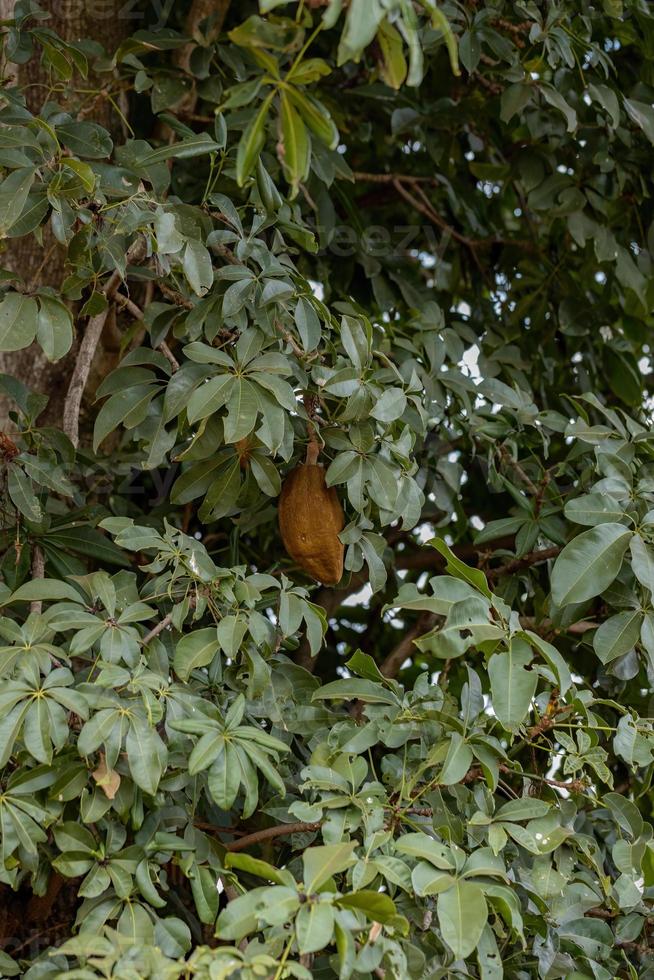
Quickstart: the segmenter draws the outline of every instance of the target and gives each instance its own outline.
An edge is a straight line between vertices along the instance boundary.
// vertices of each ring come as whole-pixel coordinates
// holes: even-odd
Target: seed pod
[[[325,471],[322,465],[315,463],[304,463],[293,469],[285,479],[279,500],[279,526],[285,549],[301,568],[316,580],[326,585],[335,585],[342,578],[344,547],[338,537],[345,524],[344,514],[335,488],[328,488],[325,479]]]

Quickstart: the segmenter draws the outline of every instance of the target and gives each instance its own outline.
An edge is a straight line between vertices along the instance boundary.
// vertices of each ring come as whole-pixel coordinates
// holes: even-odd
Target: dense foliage
[[[119,50],[103,50],[103,37],[65,38],[48,27],[47,4],[19,0],[2,29],[0,221],[7,259],[1,272],[0,349],[62,363],[63,416],[47,414],[59,390],[32,390],[6,367],[0,385],[10,410],[0,432],[0,857],[2,977],[53,978],[481,978],[653,978],[654,842],[651,823],[654,750],[654,442],[651,395],[654,286],[654,9],[644,0],[445,0],[267,0],[213,4],[143,6]],[[346,513],[344,577],[333,590],[311,581],[282,551],[275,508],[283,479],[315,442]],[[41,253],[40,274],[26,280],[10,257],[27,240]],[[45,82],[20,81],[23,66],[36,63]],[[59,282],[44,274],[60,260]]]

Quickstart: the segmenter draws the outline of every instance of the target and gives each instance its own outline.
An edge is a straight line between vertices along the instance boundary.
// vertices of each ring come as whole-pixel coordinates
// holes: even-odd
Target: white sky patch
[[[461,362],[459,362],[459,366],[466,371],[469,377],[477,381],[481,381],[481,374],[478,365],[478,360],[480,352],[478,345],[473,345],[464,352]]]
[[[309,279],[308,281],[311,287],[313,293],[320,302],[324,301],[325,292],[323,284],[317,281]]]
[[[425,523],[419,526],[415,529],[417,533],[417,538],[420,544],[425,544],[435,536],[433,526]]]
[[[367,604],[370,600],[372,596],[372,587],[367,583],[362,589],[346,598],[342,604],[344,606],[355,607],[361,605]]]

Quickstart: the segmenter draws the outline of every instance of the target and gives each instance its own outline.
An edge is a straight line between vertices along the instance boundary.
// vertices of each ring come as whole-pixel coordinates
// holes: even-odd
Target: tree
[[[0,214],[4,243],[0,313],[0,392],[7,409],[0,428],[0,927],[2,976],[201,978],[644,978],[654,975],[652,792],[654,757],[654,439],[652,432],[654,10],[642,0],[542,3],[330,0],[61,5],[54,20],[33,0],[3,9]],[[277,524],[282,486],[284,541]]]

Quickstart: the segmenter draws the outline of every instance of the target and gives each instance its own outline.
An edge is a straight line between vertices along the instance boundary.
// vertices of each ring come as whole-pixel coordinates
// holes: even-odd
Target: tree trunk
[[[119,12],[126,10],[124,0],[61,0],[49,4],[53,15],[44,24],[58,33],[64,40],[93,39],[102,44],[108,53],[112,53],[121,41],[141,25],[126,14],[121,17]],[[77,343],[66,357],[54,364],[48,361],[36,343],[24,350],[0,355],[0,373],[12,375],[34,390],[49,395],[50,401],[40,421],[56,425],[61,423],[63,403],[75,358]],[[5,250],[0,256],[0,265],[20,275],[30,290],[44,284],[59,289],[64,278],[65,252],[55,241],[48,224],[44,229],[42,246],[33,234],[5,241]],[[42,86],[47,80],[37,53],[26,65],[16,66],[15,83],[31,86],[27,89],[30,110],[38,114],[44,91]],[[120,130],[121,123],[119,115],[106,98],[99,97],[93,106],[92,118],[116,135]],[[7,414],[12,405],[0,397],[0,432],[9,425]],[[14,0],[0,0],[0,19],[13,18]],[[75,113],[78,107],[71,102],[68,106],[65,95],[59,97],[63,106]],[[94,83],[91,76],[82,86],[89,89]],[[106,75],[97,88],[106,84]],[[71,83],[70,91],[74,99],[74,87]]]

